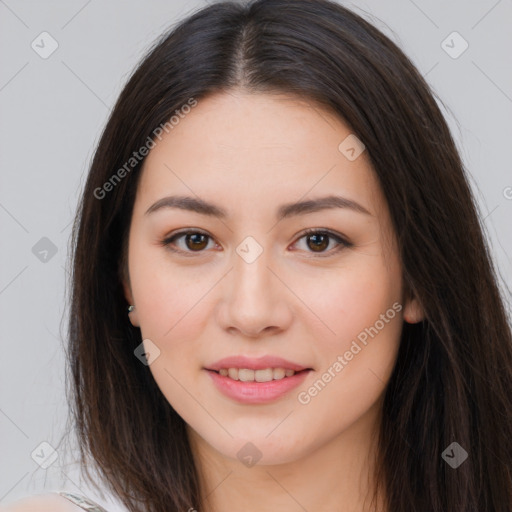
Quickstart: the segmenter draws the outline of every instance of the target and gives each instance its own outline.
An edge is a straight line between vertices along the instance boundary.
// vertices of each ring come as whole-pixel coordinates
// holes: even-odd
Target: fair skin
[[[405,299],[400,264],[388,210],[366,151],[351,161],[337,148],[352,131],[339,118],[318,106],[291,96],[249,93],[236,90],[204,98],[151,150],[145,161],[136,196],[129,234],[128,275],[124,288],[127,301],[136,306],[129,319],[141,332],[145,350],[154,354],[155,345],[160,352],[148,367],[165,397],[186,423],[205,503],[194,506],[200,512],[280,510],[284,512],[313,511],[367,512],[373,486],[372,476],[383,395],[396,358],[403,321],[414,323],[424,318],[418,302]],[[253,404],[239,402],[219,392],[206,368],[218,359],[236,355],[256,358],[266,355],[278,356],[311,369],[298,387],[270,402]],[[316,199],[331,194],[357,202],[367,213],[349,207],[325,209],[275,220],[277,209],[283,204]],[[171,195],[198,197],[227,211],[223,219],[181,209],[167,207],[145,213],[156,201]],[[250,441],[261,457],[255,465],[248,466],[236,454]],[[250,236],[262,253],[250,263],[236,249],[245,246],[245,238]],[[344,357],[361,334],[378,325],[377,331],[353,357]],[[168,247],[161,243],[179,230],[201,231],[208,237],[178,238]],[[329,230],[351,243],[348,247],[320,233]],[[330,370],[331,377],[319,392],[311,389]],[[339,355],[345,358],[342,371],[332,371]],[[317,237],[303,234],[309,228],[317,230]]]
[[[364,500],[371,487],[376,434],[384,389],[396,358],[403,321],[418,322],[422,314],[415,300],[405,301],[399,261],[389,213],[365,152],[351,162],[337,147],[352,132],[341,120],[320,108],[292,97],[230,91],[205,98],[152,149],[145,162],[135,201],[129,237],[129,282],[125,283],[126,299],[137,307],[129,316],[133,325],[141,328],[142,338],[157,346],[161,353],[148,367],[168,401],[185,421],[207,501],[201,510],[300,510],[360,512],[367,509]],[[245,404],[227,397],[214,386],[206,368],[215,360],[234,355],[257,357],[274,354],[312,369],[300,387],[269,403]],[[308,390],[366,328],[371,326],[397,302],[403,307],[307,405],[298,401],[298,392]],[[335,194],[355,201],[369,213],[337,207],[275,220],[278,205]],[[145,213],[157,200],[170,195],[192,196],[215,204],[228,212],[224,219],[170,207]],[[344,248],[331,238],[315,252],[318,241],[300,233],[309,228],[324,228],[338,233],[353,245]],[[257,259],[249,263],[235,250],[250,235],[263,250]],[[237,456],[237,452],[250,441],[262,455],[257,464],[248,468]],[[176,238],[171,246],[183,253],[173,252],[161,242],[182,229],[198,230],[208,237]]]

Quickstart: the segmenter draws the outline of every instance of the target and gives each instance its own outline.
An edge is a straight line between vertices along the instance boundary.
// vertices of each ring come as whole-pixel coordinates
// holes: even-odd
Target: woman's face
[[[415,302],[404,303],[401,269],[387,207],[372,170],[365,149],[342,121],[323,109],[292,97],[231,91],[203,99],[158,141],[146,158],[137,191],[129,237],[127,300],[137,308],[129,315],[133,325],[140,327],[152,374],[166,399],[188,424],[189,432],[227,457],[247,460],[248,455],[261,464],[275,464],[293,461],[378,418],[382,395],[396,359],[403,319],[417,322],[419,313]]]

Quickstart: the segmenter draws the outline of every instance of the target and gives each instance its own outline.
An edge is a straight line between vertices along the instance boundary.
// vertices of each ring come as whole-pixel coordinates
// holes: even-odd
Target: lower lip
[[[228,397],[238,402],[246,404],[260,404],[274,401],[282,397],[302,383],[311,370],[305,370],[294,374],[293,376],[267,382],[245,382],[222,376],[216,372],[211,370],[206,370],[211,377],[218,390]]]

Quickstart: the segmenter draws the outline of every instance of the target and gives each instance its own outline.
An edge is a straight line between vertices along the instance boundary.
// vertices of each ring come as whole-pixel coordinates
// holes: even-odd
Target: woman
[[[512,339],[497,281],[462,164],[445,121],[426,83],[400,49],[371,25],[342,6],[323,0],[258,0],[246,6],[223,2],[200,10],[163,37],[143,61],[122,92],[99,143],[84,190],[74,229],[69,358],[73,385],[71,397],[84,466],[91,457],[105,482],[130,511],[312,510],[317,511],[510,511],[512,504]],[[73,498],[68,495],[58,503],[65,508]]]

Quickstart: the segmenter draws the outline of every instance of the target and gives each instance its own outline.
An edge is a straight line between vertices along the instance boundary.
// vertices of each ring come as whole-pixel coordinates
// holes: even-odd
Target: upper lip
[[[309,368],[276,356],[267,355],[259,358],[251,358],[243,356],[232,356],[221,359],[205,367],[208,370],[218,371],[221,369],[226,369],[233,368],[258,370],[270,368],[279,368],[290,369],[298,372]]]

